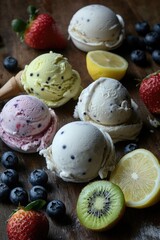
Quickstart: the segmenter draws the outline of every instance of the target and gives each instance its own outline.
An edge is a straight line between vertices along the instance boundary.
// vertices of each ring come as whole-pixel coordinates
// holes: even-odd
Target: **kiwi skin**
[[[90,230],[98,232],[105,231],[110,229],[114,227],[120,220],[123,216],[125,212],[126,207],[124,195],[122,191],[119,186],[110,182],[106,180],[97,180],[86,185],[82,190],[79,195],[77,202],[76,210],[77,214],[77,217],[81,225]],[[85,212],[84,209],[87,210],[85,207],[87,205],[86,198],[88,198],[89,195],[93,195],[92,194],[90,191],[90,186],[91,188],[91,192],[93,188],[99,190],[97,187],[105,186],[107,191],[107,187],[113,189],[111,190],[115,190],[116,197],[119,199],[120,204],[120,208],[119,208],[117,213],[116,214],[116,218],[115,216],[111,219],[113,220],[108,222],[104,225],[103,223],[103,226],[91,226],[91,224],[88,225],[88,222],[86,225],[86,219],[89,218],[86,214],[86,210]],[[93,219],[89,219],[89,221],[94,221]],[[118,202],[117,203],[119,206]],[[86,201],[86,205],[85,203]]]

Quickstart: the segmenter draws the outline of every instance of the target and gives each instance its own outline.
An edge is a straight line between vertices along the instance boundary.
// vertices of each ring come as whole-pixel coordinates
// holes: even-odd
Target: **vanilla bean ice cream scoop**
[[[121,45],[123,41],[125,34],[125,26],[123,18],[119,15],[115,13],[109,8],[105,6],[98,4],[91,4],[80,9],[73,15],[71,19],[68,27],[68,31],[71,38],[76,47],[83,51],[87,52],[93,50],[110,50],[115,49]]]
[[[78,102],[75,108],[74,117],[91,123],[98,127],[100,129],[110,134],[114,143],[115,142],[126,140],[132,140],[136,138],[140,132],[142,126],[142,122],[139,116],[138,111],[139,111],[138,106],[131,97],[129,93],[125,87],[118,81],[114,79],[110,78],[105,78],[101,77],[92,83],[82,91],[79,97]]]
[[[40,151],[40,154],[44,156],[46,160],[47,168],[65,181],[72,182],[87,182],[99,176],[103,179],[107,177],[109,171],[114,169],[115,163],[115,151],[113,143],[110,137],[106,132],[104,133],[96,127],[89,123],[80,121],[74,121],[76,122],[71,122],[63,126],[56,134],[54,138],[51,146],[47,148]]]

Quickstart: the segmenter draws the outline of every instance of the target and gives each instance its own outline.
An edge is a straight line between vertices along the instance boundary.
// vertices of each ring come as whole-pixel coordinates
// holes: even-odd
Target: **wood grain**
[[[23,69],[25,65],[29,63],[37,56],[43,53],[43,51],[37,51],[27,47],[24,43],[20,43],[16,35],[11,29],[10,23],[13,18],[27,18],[27,14],[26,9],[29,4],[33,4],[39,8],[41,12],[48,12],[54,17],[67,38],[68,36],[67,27],[72,16],[78,9],[86,5],[96,3],[103,4],[109,7],[124,18],[126,25],[126,34],[130,33],[135,34],[134,26],[137,21],[146,20],[152,26],[156,23],[160,22],[159,12],[160,8],[160,1],[154,0],[114,0],[110,1],[102,0],[97,1],[93,0],[81,0],[77,1],[67,0],[33,0],[0,0],[0,35],[3,40],[4,46],[0,48],[0,85],[2,86],[13,74],[5,70],[2,63],[4,58],[9,55],[14,56],[18,61],[20,69]],[[86,230],[80,225],[77,219],[75,210],[77,198],[80,191],[85,184],[81,184],[67,183],[56,177],[48,171],[49,177],[49,184],[48,189],[49,193],[48,200],[59,198],[66,203],[68,219],[66,223],[58,224],[50,219],[50,230],[48,239],[57,240],[111,240],[156,240],[160,239],[160,230],[159,226],[160,218],[160,208],[159,204],[147,209],[139,210],[127,208],[123,219],[112,230],[102,233],[97,233]],[[141,68],[135,65],[130,61],[128,52],[124,43],[120,48],[114,51],[116,53],[126,58],[129,63],[129,68],[126,75],[122,81],[129,91],[131,95],[140,107],[141,116],[144,122],[144,126],[139,138],[138,145],[151,151],[160,159],[160,133],[159,129],[153,129],[149,124],[147,118],[148,113],[147,110],[141,101],[138,94],[138,83],[137,79],[141,80],[148,74],[158,70],[160,67],[153,62],[149,53],[147,55],[149,63],[147,67]],[[66,56],[74,68],[79,72],[82,80],[82,86],[85,87],[92,82],[90,77],[87,72],[85,58],[86,54],[80,51],[74,47],[71,41],[68,41],[68,47],[61,53]],[[19,172],[20,176],[20,181],[28,191],[31,187],[27,179],[29,173],[36,168],[45,168],[45,160],[37,154],[25,154],[17,153],[20,160]],[[76,101],[71,101],[63,106],[55,110],[59,120],[59,128],[66,123],[74,120],[72,116]],[[0,240],[7,240],[6,231],[6,221],[12,211],[15,207],[11,204],[4,204],[0,203]],[[117,160],[123,155],[124,146],[128,143],[123,142],[115,145],[117,153]],[[0,154],[9,149],[4,143],[0,141]],[[5,102],[1,102],[0,107],[2,108]],[[0,165],[1,172],[5,169]]]

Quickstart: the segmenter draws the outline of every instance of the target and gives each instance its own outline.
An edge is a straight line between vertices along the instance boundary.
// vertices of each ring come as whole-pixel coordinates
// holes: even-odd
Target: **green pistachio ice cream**
[[[28,94],[33,95],[37,97],[43,101],[50,107],[58,107],[63,105],[71,99],[77,99],[82,89],[81,84],[81,80],[78,72],[72,69],[72,67],[69,63],[67,58],[60,54],[51,52],[40,55],[36,58],[28,65],[26,65],[21,77],[21,82],[25,90]]]

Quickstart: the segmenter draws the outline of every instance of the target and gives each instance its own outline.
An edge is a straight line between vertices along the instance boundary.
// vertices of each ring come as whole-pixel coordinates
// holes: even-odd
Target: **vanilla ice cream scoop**
[[[109,8],[105,6],[98,4],[93,4],[84,7],[78,10],[72,17],[69,24],[68,29],[69,34],[75,46],[81,50],[86,52],[94,50],[111,50],[116,48],[120,46],[123,41],[125,34],[125,26],[123,18],[119,15],[115,13]]]
[[[77,105],[74,112],[74,117],[93,124],[102,130],[108,132],[111,136],[114,142],[126,140],[130,140],[135,139],[138,135],[142,127],[142,122],[138,115],[138,107],[136,103],[131,98],[126,88],[118,81],[114,79],[108,78],[100,78],[92,83],[82,91],[79,97]]]
[[[47,168],[54,172],[61,178],[65,181],[76,182],[86,182],[91,180],[99,176],[102,178],[106,178],[109,170],[113,170],[115,163],[115,151],[114,146],[109,134],[105,133],[101,131],[96,127],[89,123],[80,121],[76,121],[67,124],[60,128],[56,134],[53,140],[52,145],[48,148],[40,151],[40,154],[46,158]]]

